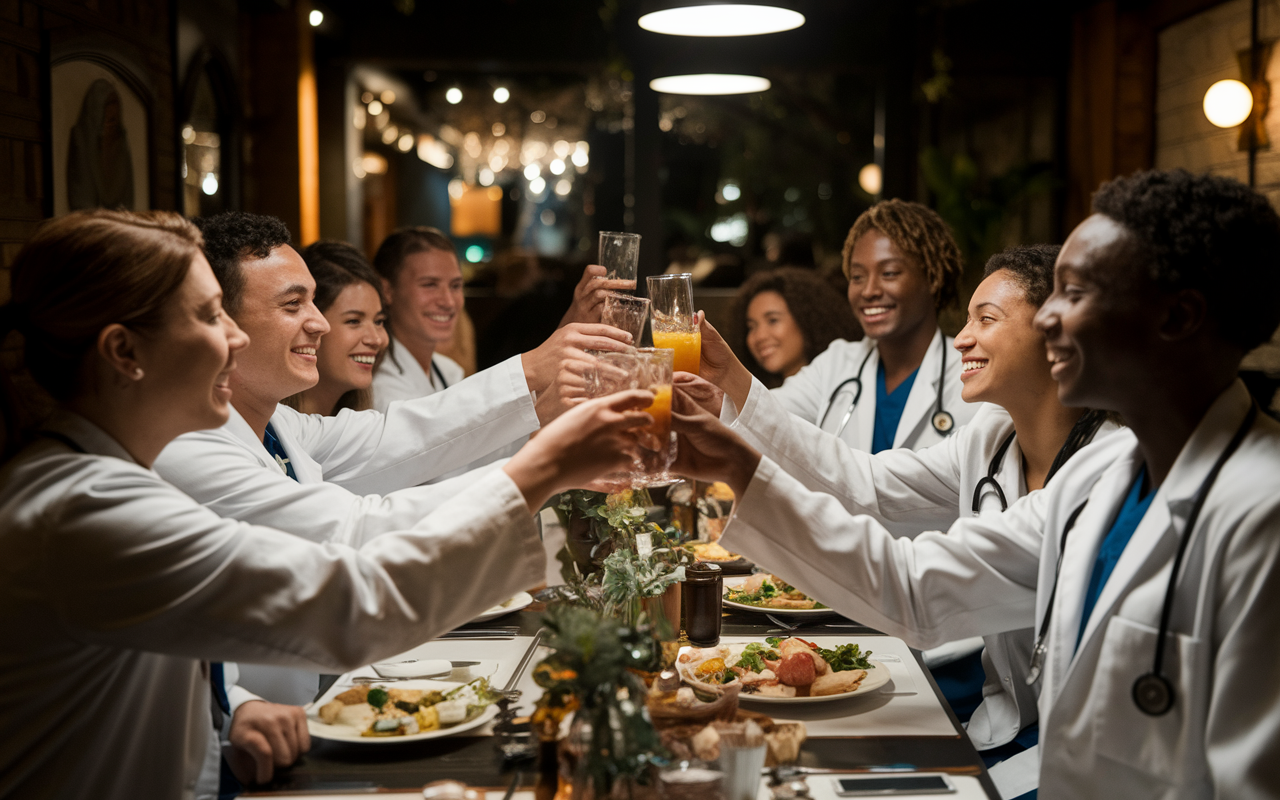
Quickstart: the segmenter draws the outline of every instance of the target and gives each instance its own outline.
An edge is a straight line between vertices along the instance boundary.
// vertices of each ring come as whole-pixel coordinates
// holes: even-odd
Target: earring
[[[132,376],[134,380],[140,380],[143,378],[144,374],[143,370],[139,367],[133,371]]]

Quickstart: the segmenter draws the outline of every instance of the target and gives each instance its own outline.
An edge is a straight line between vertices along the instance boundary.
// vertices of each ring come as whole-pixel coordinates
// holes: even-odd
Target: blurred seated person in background
[[[398,229],[382,241],[372,263],[380,276],[388,305],[388,317],[391,339],[387,354],[374,376],[374,407],[383,412],[395,401],[427,396],[462,382],[465,370],[452,359],[439,353],[440,348],[453,340],[464,305],[463,279],[455,245],[446,235],[433,227],[416,226]]]
[[[374,372],[388,344],[381,290],[382,280],[355,247],[341,241],[318,241],[304,249],[301,255],[316,283],[315,304],[329,324],[329,332],[322,336],[318,346],[316,367],[320,380],[314,387],[285,399],[283,403],[304,413],[331,416],[346,407],[357,411],[372,408],[372,389]]]
[[[55,798],[191,798],[202,778],[216,780],[219,758],[212,702],[226,714],[225,698],[215,695],[218,661],[235,659],[341,672],[393,655],[450,629],[542,578],[544,555],[531,515],[554,493],[631,463],[632,428],[652,421],[640,409],[654,399],[649,392],[624,393],[574,407],[512,460],[457,494],[439,513],[355,549],[337,544],[318,545],[297,536],[221,517],[166,482],[149,467],[166,444],[178,434],[219,426],[229,418],[237,359],[249,341],[220,305],[222,290],[201,251],[200,231],[176,214],[96,211],[69,214],[44,223],[13,261],[11,301],[0,308],[0,346],[12,330],[21,335],[22,361],[37,385],[55,400],[59,411],[40,428],[17,428],[16,393],[4,402],[7,446],[30,443],[0,469],[0,638],[0,796]],[[50,712],[51,697],[81,718]],[[7,368],[0,372],[0,389],[13,388]]]
[[[875,453],[895,447],[917,449],[942,441],[979,410],[961,399],[961,360],[955,357],[952,338],[944,336],[938,325],[938,312],[956,300],[963,267],[960,251],[944,221],[924,205],[894,199],[875,204],[855,221],[846,239],[843,254],[845,275],[849,278],[848,300],[865,336],[858,342],[836,341],[773,392],[790,412],[840,437],[852,448]]]
[[[755,274],[740,288],[731,311],[731,341],[734,351],[750,372],[768,388],[775,388],[810,362],[834,340],[854,341],[861,338],[861,331],[848,303],[812,270],[793,268],[782,268]]]

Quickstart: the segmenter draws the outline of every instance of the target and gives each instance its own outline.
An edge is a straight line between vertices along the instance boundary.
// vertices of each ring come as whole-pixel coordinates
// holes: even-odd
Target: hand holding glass
[[[599,236],[599,264],[607,269],[605,277],[607,288],[625,291],[634,291],[636,287],[639,247],[641,235],[632,233],[610,232],[602,231]]]
[[[651,330],[655,347],[672,349],[675,353],[673,370],[699,374],[701,337],[697,316],[693,304],[691,274],[682,273],[649,277],[647,281],[651,304]]]
[[[615,292],[606,292],[602,314],[602,323],[632,334],[632,346],[639,346],[648,314],[650,303],[648,298],[639,298]]]

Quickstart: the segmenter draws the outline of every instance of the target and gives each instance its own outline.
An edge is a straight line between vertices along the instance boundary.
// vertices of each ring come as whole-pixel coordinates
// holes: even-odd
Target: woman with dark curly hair
[[[938,312],[956,300],[962,268],[961,253],[944,221],[933,211],[917,203],[887,199],[866,210],[853,224],[843,249],[843,269],[849,281],[848,301],[866,336],[859,342],[837,341],[775,391],[787,410],[839,437],[854,449],[873,452],[903,447],[915,450],[942,441],[978,411],[961,399],[960,362],[951,351],[953,340],[944,336],[938,325]]]
[[[861,331],[849,307],[834,289],[810,270],[785,267],[756,274],[742,285],[732,307],[731,345],[752,374],[770,388],[775,388],[810,362],[837,339],[853,341],[861,337]]]

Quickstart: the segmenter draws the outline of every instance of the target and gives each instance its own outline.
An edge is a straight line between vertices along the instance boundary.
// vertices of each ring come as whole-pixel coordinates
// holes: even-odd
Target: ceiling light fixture
[[[650,82],[650,88],[661,93],[683,95],[726,95],[756,93],[770,89],[771,83],[768,79],[756,76],[728,74],[693,74],[656,78]]]
[[[645,14],[639,18],[638,23],[643,29],[662,34],[686,36],[717,37],[757,35],[792,30],[803,25],[806,19],[801,13],[772,5],[750,4],[710,3],[706,4],[682,4],[676,7]]]

